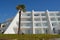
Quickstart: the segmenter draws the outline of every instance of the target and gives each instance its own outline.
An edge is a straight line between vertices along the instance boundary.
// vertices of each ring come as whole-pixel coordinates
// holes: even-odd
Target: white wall
[[[18,26],[17,23],[19,20],[19,12],[18,12],[14,19],[13,19],[11,23],[8,27],[4,33],[5,34],[16,34],[18,30],[17,31]]]

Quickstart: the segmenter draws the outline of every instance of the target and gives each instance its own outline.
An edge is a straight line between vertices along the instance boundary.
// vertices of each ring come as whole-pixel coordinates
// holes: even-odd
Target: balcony
[[[21,23],[31,23],[33,21],[21,21]]]
[[[48,28],[48,26],[34,26],[34,28]]]
[[[21,24],[26,24],[31,23],[31,21],[21,21]],[[19,22],[16,22],[17,25],[19,25]]]
[[[34,16],[34,18],[40,18],[40,16]]]
[[[21,18],[31,18],[31,16],[21,16]]]
[[[33,32],[31,28],[22,28],[21,31],[25,34],[32,34]]]
[[[21,28],[32,28],[32,26],[21,26]]]

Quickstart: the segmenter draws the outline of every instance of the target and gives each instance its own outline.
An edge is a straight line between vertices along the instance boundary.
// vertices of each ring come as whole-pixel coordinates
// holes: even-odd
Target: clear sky
[[[44,11],[48,9],[49,10],[54,10],[52,11],[56,10],[60,11],[60,0],[0,0],[0,23],[5,21],[6,19],[11,18],[15,16],[17,12],[16,7],[18,4],[25,4],[27,12],[28,11],[32,11],[34,9],[36,11]]]

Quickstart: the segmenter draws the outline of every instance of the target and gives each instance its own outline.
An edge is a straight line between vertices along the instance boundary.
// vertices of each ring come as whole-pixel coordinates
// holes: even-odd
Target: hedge
[[[22,34],[24,35],[20,34],[19,35],[17,34],[0,34],[0,40],[3,39],[1,40],[5,39],[3,40],[9,40],[7,39],[12,40],[17,40],[15,39],[20,40],[39,40],[46,39],[44,40],[56,38],[60,38],[60,35],[56,35],[48,34]]]

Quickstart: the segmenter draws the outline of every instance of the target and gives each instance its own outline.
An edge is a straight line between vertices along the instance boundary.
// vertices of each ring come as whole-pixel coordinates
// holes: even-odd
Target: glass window
[[[32,21],[32,19],[27,19],[27,21]]]
[[[51,21],[56,21],[56,19],[57,18],[53,17],[52,16]]]
[[[30,18],[22,18],[21,21],[32,21],[32,19]]]
[[[33,33],[32,29],[22,29],[22,32],[25,34],[32,34]]]
[[[47,18],[42,18],[42,21],[47,21]]]
[[[41,34],[42,32],[42,30],[40,29],[35,29],[35,33],[37,34]]]
[[[57,26],[57,22],[53,22],[52,25],[53,26]]]
[[[58,30],[58,34],[60,34],[60,30]]]
[[[2,27],[6,27],[6,25],[2,25]]]
[[[60,18],[58,18],[58,21],[60,21]]]
[[[35,23],[35,26],[41,26],[41,23]]]
[[[27,13],[21,14],[23,16],[31,16],[31,13],[25,14]]]
[[[42,23],[43,26],[48,26],[48,23]]]
[[[48,28],[44,28],[43,31],[44,29],[44,33],[48,33]]]
[[[28,14],[21,14],[21,16],[26,16]]]
[[[40,18],[34,18],[35,21],[40,21]]]
[[[27,23],[26,26],[31,26],[31,23]]]
[[[60,26],[60,21],[59,24]]]
[[[34,14],[34,16],[39,16],[41,14]]]
[[[41,13],[41,16],[46,16],[46,14],[45,13]]]
[[[57,16],[60,16],[60,13],[56,13]]]
[[[53,27],[53,32],[56,33],[55,27],[54,29]]]
[[[31,14],[27,14],[27,16],[31,16]]]
[[[33,24],[29,23],[22,23],[21,26],[31,26]]]
[[[50,16],[55,16],[55,14],[53,13],[49,13]]]

